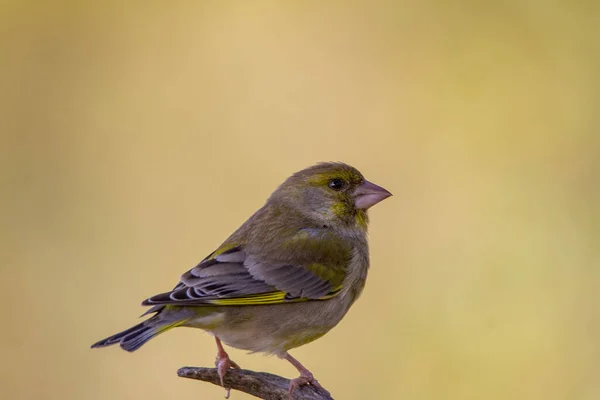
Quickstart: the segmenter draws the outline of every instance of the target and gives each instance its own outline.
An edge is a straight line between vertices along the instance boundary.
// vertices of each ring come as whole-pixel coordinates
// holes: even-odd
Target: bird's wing
[[[256,305],[327,299],[336,296],[341,290],[352,248],[345,242],[326,232],[307,230],[301,230],[289,240],[282,241],[285,256],[259,255],[253,253],[250,246],[232,244],[227,242],[192,269],[183,275],[180,282],[172,291],[156,295],[144,301],[142,305],[162,305],[166,304],[199,306],[204,305]]]

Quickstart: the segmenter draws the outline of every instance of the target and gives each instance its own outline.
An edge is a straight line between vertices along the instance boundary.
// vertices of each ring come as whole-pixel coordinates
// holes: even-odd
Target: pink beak
[[[393,195],[385,189],[366,180],[359,186],[358,186],[354,194],[355,196],[355,207],[359,209],[366,209]]]

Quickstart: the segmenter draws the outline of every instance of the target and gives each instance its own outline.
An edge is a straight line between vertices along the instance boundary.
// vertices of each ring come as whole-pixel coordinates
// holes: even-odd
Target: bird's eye
[[[345,186],[345,181],[341,179],[337,178],[336,178],[329,180],[328,186],[332,189],[336,191],[338,191],[342,190]]]

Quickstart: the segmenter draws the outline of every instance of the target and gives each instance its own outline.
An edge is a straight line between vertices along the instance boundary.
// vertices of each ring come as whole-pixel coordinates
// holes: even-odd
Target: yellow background
[[[198,330],[177,329],[154,340],[133,355],[117,348],[90,350],[91,343],[135,324],[144,298],[172,287],[182,273],[209,253],[263,203],[272,190],[291,173],[319,161],[342,160],[357,167],[370,179],[396,195],[372,209],[370,233],[372,265],[365,293],[342,323],[324,338],[293,352],[338,399],[600,399],[599,127],[600,115],[599,3],[526,1],[493,2],[411,1],[382,2],[250,1],[127,2],[3,1],[0,10],[0,290],[3,307],[0,334],[0,399],[221,399],[224,390],[205,383],[177,378],[175,370],[184,365],[212,366],[216,352],[212,338]],[[244,367],[292,377],[297,373],[286,361],[231,350],[232,358]],[[235,391],[233,399],[249,398]]]

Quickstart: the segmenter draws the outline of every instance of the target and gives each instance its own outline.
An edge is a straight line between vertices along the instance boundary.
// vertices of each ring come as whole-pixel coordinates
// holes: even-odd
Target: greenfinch
[[[119,343],[124,350],[135,351],[152,338],[175,327],[195,327],[208,332],[215,337],[217,348],[216,366],[223,386],[223,378],[229,368],[240,368],[229,357],[222,343],[238,349],[275,355],[292,363],[301,375],[290,382],[290,397],[297,386],[309,384],[322,388],[309,370],[287,352],[292,349],[320,338],[339,323],[363,290],[369,266],[369,252],[367,239],[368,209],[391,195],[389,191],[366,180],[358,170],[346,164],[329,162],[315,165],[293,174],[274,191],[264,205],[214,251],[192,269],[184,273],[173,290],[153,296],[142,302],[143,306],[153,306],[144,315],[154,313],[152,317],[126,330],[95,343],[92,348],[108,346]]]

